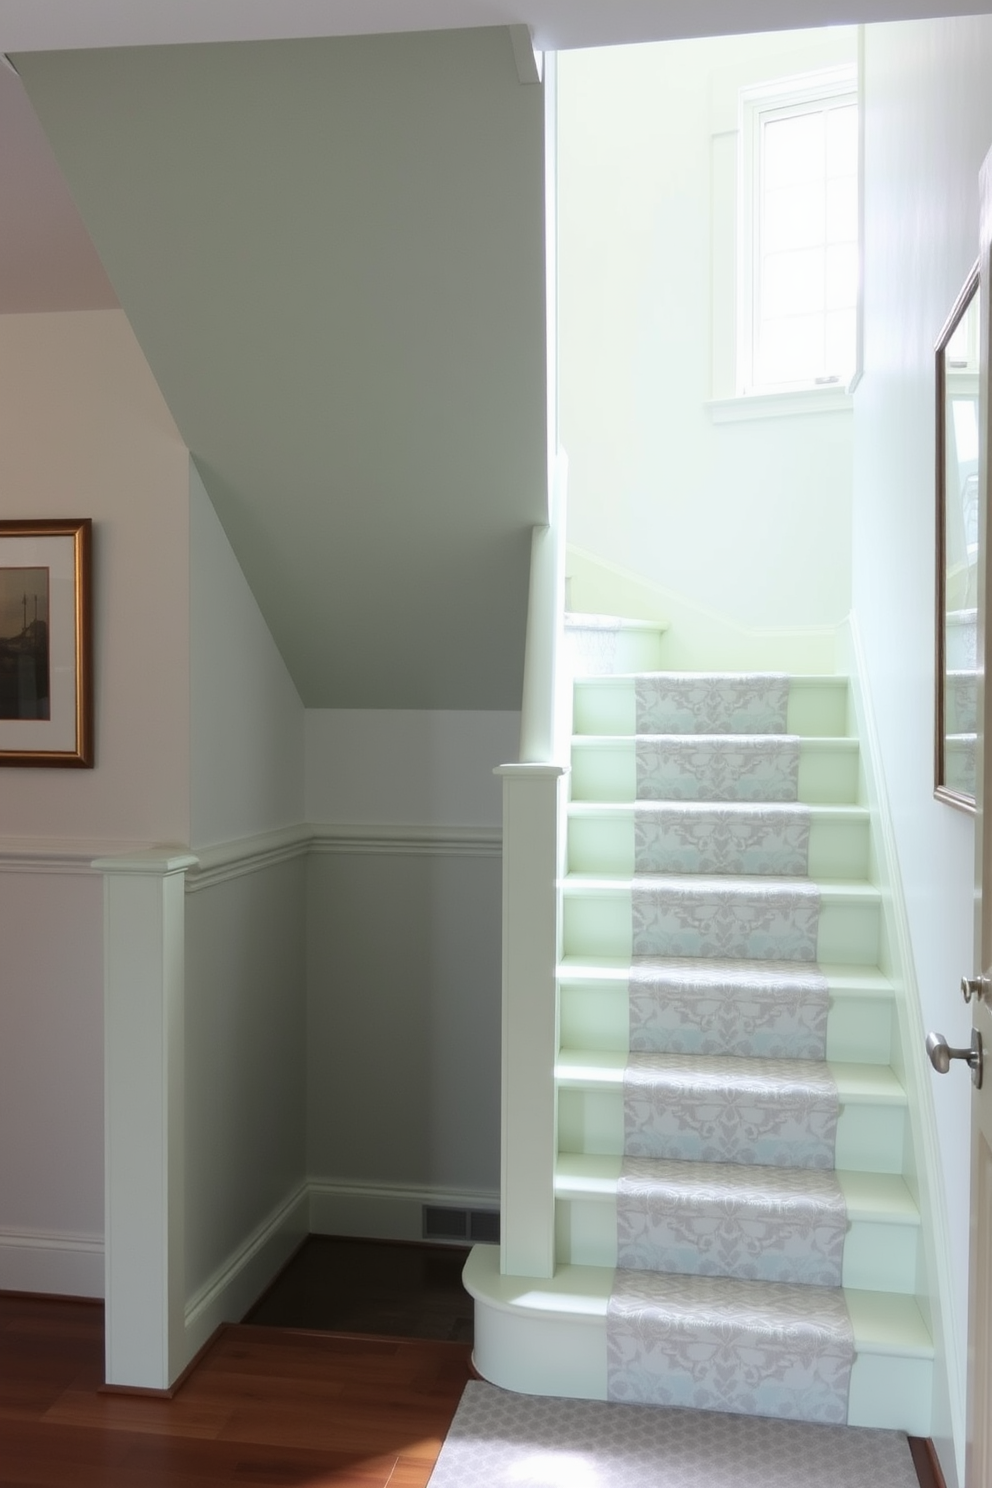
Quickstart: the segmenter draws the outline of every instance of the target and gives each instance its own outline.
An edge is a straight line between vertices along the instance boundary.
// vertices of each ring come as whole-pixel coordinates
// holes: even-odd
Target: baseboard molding
[[[428,1186],[384,1185],[351,1181],[312,1178],[309,1183],[310,1203],[309,1227],[312,1234],[340,1235],[383,1240],[420,1241],[423,1235],[422,1213],[424,1205],[459,1209],[498,1209],[499,1193],[497,1189],[467,1191]]]
[[[928,1438],[908,1437],[911,1454],[921,1488],[947,1488],[946,1481],[932,1440]]]
[[[186,1340],[191,1354],[199,1350],[221,1324],[240,1320],[309,1233],[343,1235],[372,1239],[421,1241],[423,1206],[471,1210],[499,1208],[499,1190],[465,1190],[428,1186],[386,1185],[349,1180],[313,1179],[301,1185],[268,1215],[185,1304]],[[98,1299],[104,1298],[104,1245],[101,1237],[9,1230],[0,1230],[0,1291]]]
[[[309,1186],[302,1182],[292,1194],[270,1213],[187,1302],[185,1310],[186,1339],[190,1354],[198,1351],[222,1323],[239,1321],[269,1284],[307,1234],[309,1215]]]
[[[866,684],[867,670],[857,617],[852,611],[846,630],[851,697],[859,739],[867,800],[876,848],[878,885],[881,891],[886,950],[882,970],[894,983],[903,1068],[898,1072],[907,1092],[923,1231],[924,1252],[934,1295],[918,1298],[931,1329],[935,1347],[934,1435],[957,1456],[965,1440],[965,1394],[951,1304],[953,1292],[947,1215],[939,1177],[941,1166],[932,1088],[923,1061],[924,1033],[913,951],[894,829],[881,764],[881,751],[872,700]],[[941,1386],[949,1422],[941,1408]],[[963,1478],[963,1463],[958,1462],[959,1476]],[[943,1435],[949,1426],[949,1443]]]
[[[99,1299],[104,1298],[104,1246],[102,1236],[59,1234],[7,1229],[0,1231],[0,1290]]]

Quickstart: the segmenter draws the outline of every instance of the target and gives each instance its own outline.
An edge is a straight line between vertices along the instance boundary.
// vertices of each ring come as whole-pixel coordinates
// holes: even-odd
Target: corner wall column
[[[186,1365],[184,1243],[184,919],[185,871],[198,863],[192,854],[151,852],[95,860],[93,866],[104,873],[105,1029],[105,1217],[106,1383],[150,1390],[167,1390]]]
[[[503,980],[502,1009],[501,1273],[545,1278],[554,1275],[554,1177],[557,1146],[555,1067],[558,1050],[556,979],[560,947],[559,873],[563,792],[568,771],[558,765],[522,763],[501,766],[494,772],[503,777]]]

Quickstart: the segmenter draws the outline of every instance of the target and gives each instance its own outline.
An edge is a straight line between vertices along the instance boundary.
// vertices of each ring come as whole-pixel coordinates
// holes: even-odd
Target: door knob
[[[989,1001],[992,984],[987,976],[980,976],[972,978],[962,977],[961,982],[961,991],[966,1004],[971,1002],[972,998]]]
[[[981,1033],[973,1028],[970,1047],[966,1049],[951,1048],[942,1034],[935,1032],[928,1033],[926,1040],[926,1050],[933,1068],[939,1073],[943,1074],[949,1071],[951,1059],[963,1059],[971,1068],[972,1080],[976,1088],[981,1088],[983,1076],[983,1049]]]

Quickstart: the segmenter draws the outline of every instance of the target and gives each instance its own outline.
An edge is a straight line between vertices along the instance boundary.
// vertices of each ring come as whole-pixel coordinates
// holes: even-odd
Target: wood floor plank
[[[470,1345],[445,1341],[347,1337],[252,1326],[225,1329],[172,1400],[101,1392],[103,1347],[102,1309],[90,1305],[0,1295],[0,1488],[215,1488],[226,1484],[310,1488],[424,1488],[470,1372]]]

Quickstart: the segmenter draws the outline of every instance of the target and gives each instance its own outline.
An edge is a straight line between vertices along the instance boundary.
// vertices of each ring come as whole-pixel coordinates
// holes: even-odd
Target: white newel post
[[[559,803],[566,769],[552,764],[521,763],[504,765],[495,772],[503,777],[503,899],[501,1269],[504,1274],[546,1277],[554,1275],[554,1179],[557,1133],[554,1071],[557,1055],[556,974],[560,937],[557,886],[559,867]]]
[[[168,1388],[185,1367],[184,1202],[184,918],[185,872],[199,861],[189,853],[153,851],[96,860],[93,865],[104,873],[105,1017],[105,1197],[106,1383],[156,1390]]]

